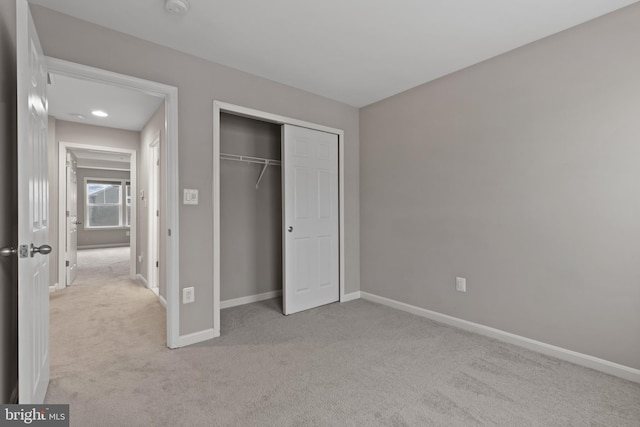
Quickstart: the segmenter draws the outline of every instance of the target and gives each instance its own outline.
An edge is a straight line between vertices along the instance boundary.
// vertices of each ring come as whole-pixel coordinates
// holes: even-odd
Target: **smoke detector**
[[[165,5],[166,10],[170,13],[180,15],[186,14],[190,6],[187,0],[166,0]]]

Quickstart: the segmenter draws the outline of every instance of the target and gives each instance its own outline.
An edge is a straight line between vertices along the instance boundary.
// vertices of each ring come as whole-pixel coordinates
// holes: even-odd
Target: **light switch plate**
[[[194,287],[186,287],[188,288],[183,288],[183,304],[192,303],[194,302],[195,298],[194,291]]]
[[[183,204],[188,205],[198,205],[198,190],[196,189],[184,189],[183,192],[184,197]]]

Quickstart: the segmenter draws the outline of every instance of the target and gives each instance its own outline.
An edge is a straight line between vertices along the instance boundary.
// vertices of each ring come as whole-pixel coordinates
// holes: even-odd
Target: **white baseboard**
[[[141,283],[141,284],[147,288],[149,288],[149,285],[145,277],[138,273],[137,275],[136,273],[135,280],[136,280]]]
[[[635,382],[640,383],[640,370],[581,353],[559,347],[472,322],[411,305],[365,292],[360,292],[362,298],[366,300],[384,305],[455,327],[499,340],[579,365]]]
[[[150,290],[158,299],[158,300],[162,306],[166,309],[167,309],[167,303],[166,299],[159,294],[159,289],[157,288],[151,288],[145,277],[138,273],[135,277],[135,280],[142,284],[146,288]]]
[[[348,294],[344,294],[342,300],[339,302],[347,302],[361,298],[361,292],[359,291],[355,292],[349,293]]]
[[[258,294],[252,295],[244,297],[221,301],[220,306],[221,309],[224,309],[246,304],[257,302],[274,298],[278,297],[282,295],[282,290],[277,290]]]
[[[58,290],[58,283],[54,283],[56,284],[49,286],[49,291],[50,293],[54,292]]]
[[[166,309],[167,309],[167,303],[166,299],[159,294],[159,289],[157,288],[151,288],[148,282],[145,277],[138,273],[137,275],[136,273],[135,280],[136,280],[156,295],[161,305]]]
[[[272,291],[229,300],[221,301],[221,309],[229,308],[237,306],[261,301],[279,297],[283,294],[281,290],[275,290],[277,291]],[[346,302],[354,300],[361,298],[360,291],[354,292],[344,295],[341,302]]]
[[[166,309],[167,309],[167,302],[165,298],[158,294],[158,299],[161,305]]]
[[[217,336],[216,335],[214,329],[209,329],[201,331],[195,333],[184,335],[178,337],[178,347],[182,347],[209,340]]]
[[[78,251],[79,250],[86,249],[95,249],[106,248],[123,247],[127,247],[131,245],[128,243],[116,243],[114,244],[107,244],[87,245],[77,246]]]

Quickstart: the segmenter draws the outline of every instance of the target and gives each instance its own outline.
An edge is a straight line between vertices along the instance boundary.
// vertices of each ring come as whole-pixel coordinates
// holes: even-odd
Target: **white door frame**
[[[57,281],[57,289],[65,287],[75,279],[75,274],[77,271],[77,249],[78,223],[78,219],[77,215],[78,209],[77,191],[78,187],[77,170],[77,160],[75,155],[68,151],[65,153],[65,177],[64,194],[63,198],[60,190],[62,186],[59,186],[58,203],[64,203],[65,207],[65,240],[64,244],[60,244],[57,254],[65,253],[65,266],[64,282]],[[72,226],[70,222],[69,207],[69,200],[75,197],[75,221]],[[75,239],[73,251],[75,251],[73,259],[75,263],[73,266],[66,264],[70,259],[69,252],[70,243]],[[76,192],[74,196],[70,197],[69,192],[71,170],[74,174],[73,178]],[[75,225],[75,235],[72,237],[70,229]],[[70,268],[74,269],[73,271],[74,275],[70,282]],[[61,174],[58,175],[60,180]],[[59,278],[63,277],[60,274]],[[60,163],[58,158],[58,165]],[[63,253],[62,248],[65,249]]]
[[[89,81],[97,82],[128,89],[164,98],[165,102],[166,150],[167,155],[164,161],[162,170],[166,171],[167,185],[166,203],[163,207],[166,212],[167,230],[168,236],[165,256],[167,272],[167,347],[172,348],[180,348],[179,331],[179,221],[178,140],[178,91],[177,87],[167,85],[92,67],[54,58],[47,57],[47,64],[50,72]]]
[[[151,202],[148,211],[148,257],[147,268],[148,266],[147,276],[149,288],[157,295],[159,295],[159,271],[154,261],[159,257],[159,217],[156,212],[159,208],[159,198],[160,194],[159,190],[160,184],[159,166],[156,161],[156,150],[160,150],[160,132],[157,132],[149,146],[149,154],[150,163],[148,171],[148,191],[149,189],[148,200]],[[150,257],[153,253],[153,258]]]
[[[58,221],[58,252],[59,256],[58,263],[58,289],[64,289],[66,286],[66,254],[65,245],[67,221],[66,214],[66,207],[67,193],[66,185],[60,185],[66,177],[66,159],[67,151],[75,149],[89,150],[130,156],[130,178],[132,195],[137,194],[137,154],[136,150],[118,148],[60,141],[58,145]],[[136,256],[137,242],[136,238],[137,218],[137,198],[132,196],[131,211],[131,216],[134,220],[130,226],[130,246],[131,250],[130,261],[130,278],[136,279]],[[85,201],[78,200],[78,203],[85,203]],[[83,218],[84,224],[86,226],[86,218]]]
[[[339,290],[340,302],[345,301],[345,266],[344,205],[344,146],[345,142],[343,130],[270,113],[232,104],[213,100],[213,259],[213,307],[214,311],[213,321],[214,337],[220,336],[220,310],[221,306],[220,295],[220,116],[222,112],[278,124],[287,124],[316,130],[331,133],[338,135],[338,156],[339,168],[338,172],[339,194]]]

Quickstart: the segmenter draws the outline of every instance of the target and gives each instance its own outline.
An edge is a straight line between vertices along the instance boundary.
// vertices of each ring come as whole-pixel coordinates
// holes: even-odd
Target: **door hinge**
[[[159,214],[159,210],[156,211],[156,216],[159,217],[160,215]]]
[[[66,267],[69,267],[70,265],[70,263],[67,259],[66,263]]]
[[[156,261],[156,268],[159,268],[159,261]]]
[[[70,216],[70,212],[68,209],[66,212],[66,217],[69,217]]]
[[[171,236],[171,229],[168,229],[168,236]]]

